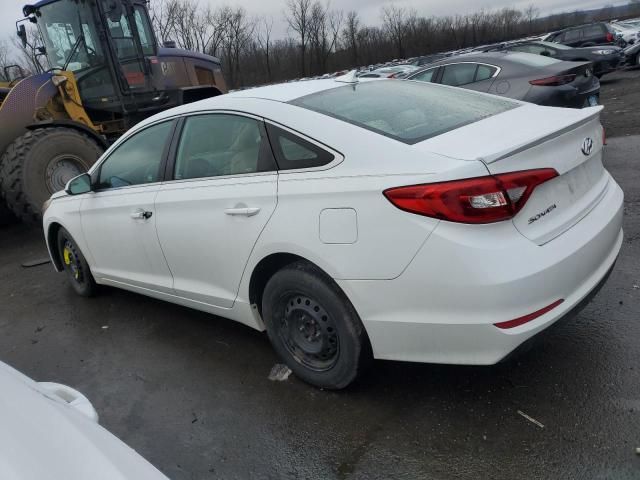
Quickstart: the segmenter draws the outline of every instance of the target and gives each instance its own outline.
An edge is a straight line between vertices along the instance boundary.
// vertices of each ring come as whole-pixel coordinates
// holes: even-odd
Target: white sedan
[[[98,416],[90,402],[79,392],[67,386],[55,383],[38,383],[0,361],[0,477],[4,480],[32,480],[53,479],[76,480],[169,480],[165,476],[129,447],[97,424]]]
[[[301,379],[324,388],[342,388],[351,383],[372,358],[421,362],[486,365],[498,362],[526,340],[569,313],[600,285],[616,260],[622,241],[623,192],[602,165],[604,132],[599,119],[601,107],[578,110],[543,107],[446,86],[387,80],[361,81],[348,77],[255,88],[176,108],[153,117],[136,126],[108,150],[88,174],[75,178],[45,206],[44,231],[53,263],[58,271],[66,271],[77,293],[91,295],[97,284],[114,286],[226,317],[267,332],[276,351]]]

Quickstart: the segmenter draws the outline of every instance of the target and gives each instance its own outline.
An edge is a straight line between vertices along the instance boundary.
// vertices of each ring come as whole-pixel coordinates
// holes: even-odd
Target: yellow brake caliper
[[[69,248],[68,246],[65,246],[63,253],[64,261],[67,266],[71,266],[72,264],[72,257],[73,253],[72,252]],[[77,280],[79,277],[79,271],[77,267],[72,266],[72,271],[75,279]]]

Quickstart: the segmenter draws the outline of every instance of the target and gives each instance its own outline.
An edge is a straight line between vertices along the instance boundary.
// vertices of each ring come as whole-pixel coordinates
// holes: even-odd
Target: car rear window
[[[347,122],[408,144],[414,144],[461,127],[518,107],[520,104],[510,100],[492,97],[461,89],[444,87],[421,82],[390,80],[383,80],[338,87],[295,99],[289,103]]]

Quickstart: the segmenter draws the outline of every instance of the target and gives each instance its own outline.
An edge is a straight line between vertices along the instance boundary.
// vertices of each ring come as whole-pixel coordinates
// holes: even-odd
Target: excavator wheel
[[[70,179],[88,170],[103,152],[102,147],[87,135],[72,128],[54,127],[28,131],[11,144],[0,159],[0,189],[8,207],[23,223],[40,224],[42,204],[54,193],[63,189]]]

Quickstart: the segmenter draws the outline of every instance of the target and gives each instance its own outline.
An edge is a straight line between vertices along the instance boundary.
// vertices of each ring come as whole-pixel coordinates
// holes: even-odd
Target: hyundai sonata
[[[601,284],[615,262],[621,245],[623,192],[603,166],[603,130],[599,119],[601,107],[578,110],[543,107],[448,86],[388,80],[359,81],[352,74],[342,78],[278,85],[242,91],[169,110],[137,125],[107,151],[89,173],[76,178],[46,204],[44,234],[56,270],[65,271],[76,292],[91,296],[98,284],[114,286],[226,317],[266,332],[276,351],[301,379],[324,388],[342,388],[351,383],[372,358],[437,363],[486,365],[498,362],[525,341],[572,311]]]

